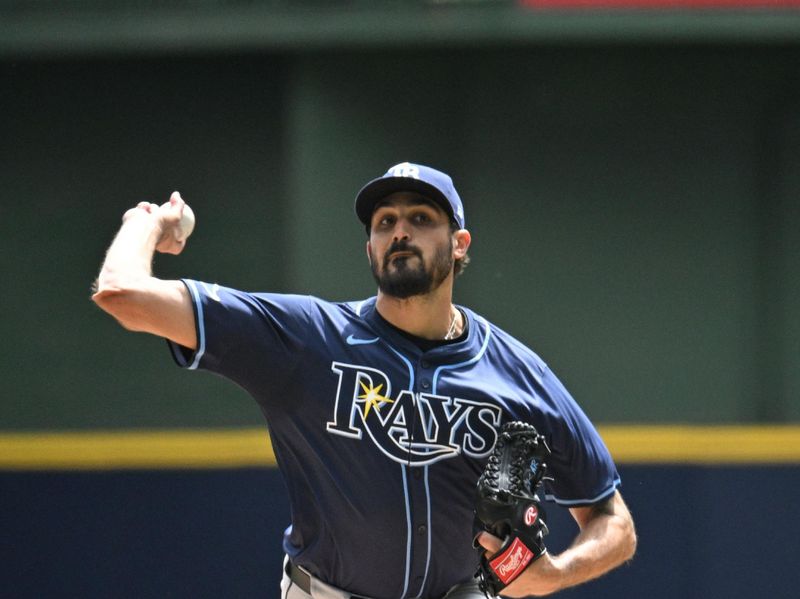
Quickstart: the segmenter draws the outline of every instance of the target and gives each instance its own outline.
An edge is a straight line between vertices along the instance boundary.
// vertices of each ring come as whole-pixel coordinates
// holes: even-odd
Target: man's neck
[[[412,335],[426,339],[437,340],[461,331],[460,316],[452,305],[452,289],[443,284],[436,290],[428,294],[402,299],[390,296],[378,291],[376,309],[383,318],[396,327]],[[457,321],[454,328],[454,316]]]

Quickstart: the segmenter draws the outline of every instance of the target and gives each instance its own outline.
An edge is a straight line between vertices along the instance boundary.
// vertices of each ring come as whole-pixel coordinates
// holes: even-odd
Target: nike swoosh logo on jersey
[[[377,342],[380,338],[364,339],[354,337],[351,333],[346,339],[346,343],[349,345],[358,345],[371,344]]]

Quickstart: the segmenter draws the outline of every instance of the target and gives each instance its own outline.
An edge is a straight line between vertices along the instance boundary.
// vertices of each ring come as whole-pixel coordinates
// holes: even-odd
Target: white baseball
[[[192,210],[188,204],[185,204],[182,215],[177,227],[174,230],[175,237],[177,241],[185,241],[192,233],[195,226],[195,216]]]

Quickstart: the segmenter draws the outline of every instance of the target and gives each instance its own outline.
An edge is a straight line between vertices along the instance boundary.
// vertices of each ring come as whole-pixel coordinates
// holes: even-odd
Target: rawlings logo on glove
[[[539,434],[533,426],[522,422],[511,422],[502,427],[497,442],[486,466],[477,483],[476,518],[486,531],[504,540],[501,549],[488,559],[482,554],[479,571],[480,587],[488,596],[493,597],[514,580],[534,561],[546,551],[543,538],[548,532],[539,498],[536,492],[546,472],[546,460],[550,453],[543,436]]]

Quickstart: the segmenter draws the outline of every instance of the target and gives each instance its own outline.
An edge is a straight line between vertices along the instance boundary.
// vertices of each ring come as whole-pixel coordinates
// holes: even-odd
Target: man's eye
[[[414,217],[414,221],[420,224],[426,224],[432,221],[431,220],[431,219],[427,214],[423,213],[419,213]]]

